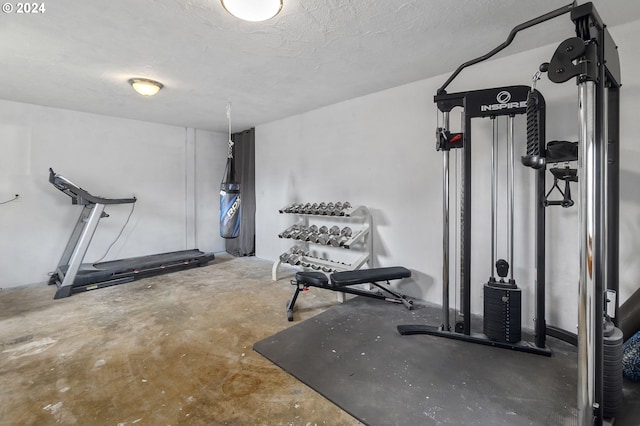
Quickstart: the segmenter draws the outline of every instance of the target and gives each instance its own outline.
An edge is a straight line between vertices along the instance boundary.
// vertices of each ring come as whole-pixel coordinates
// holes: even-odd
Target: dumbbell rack
[[[324,247],[331,247],[335,253],[342,249],[358,249],[362,251],[359,257],[349,263],[345,263],[335,260],[324,259],[307,254],[300,257],[301,263],[310,266],[296,265],[304,270],[318,270],[326,273],[359,269],[367,263],[371,266],[372,240],[371,236],[372,226],[372,219],[369,209],[365,206],[354,206],[343,210],[341,215],[313,214],[303,213],[289,213],[284,211],[288,208],[280,208],[280,213],[299,217],[297,224],[304,227],[310,226],[310,221],[324,223],[333,223],[346,222],[355,228],[351,236],[344,240],[340,247],[335,247],[298,239],[292,238],[296,245],[290,248],[289,252],[296,250],[302,250],[308,254],[311,247],[319,248]],[[272,276],[273,281],[278,281],[278,267],[284,263],[280,258],[273,263]]]

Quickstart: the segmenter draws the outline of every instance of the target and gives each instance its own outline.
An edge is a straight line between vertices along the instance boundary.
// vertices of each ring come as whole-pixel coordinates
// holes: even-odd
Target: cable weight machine
[[[443,127],[437,129],[437,150],[443,152],[443,295],[442,322],[439,327],[420,325],[402,325],[397,328],[402,335],[428,334],[524,352],[550,356],[551,352],[546,346],[545,313],[544,270],[539,270],[536,282],[536,301],[535,342],[525,342],[520,339],[520,310],[521,290],[517,287],[513,274],[513,242],[514,198],[513,171],[514,117],[527,113],[527,103],[531,92],[537,97],[537,128],[543,139],[545,130],[544,116],[545,104],[542,94],[528,86],[518,85],[449,94],[441,93],[434,98],[438,108],[443,114]],[[484,334],[471,332],[471,262],[472,150],[472,122],[473,118],[490,118],[493,123],[492,159],[491,268],[490,276],[484,287],[485,299],[485,315]],[[449,157],[452,149],[462,149],[461,215],[460,219],[461,235],[460,289],[461,297],[461,319],[451,332],[449,305],[450,176]],[[508,156],[512,164],[508,171],[508,219],[509,261],[502,259],[496,260],[497,220],[497,178],[496,173],[497,151],[497,118],[507,116],[508,136]],[[463,133],[453,133],[449,132],[449,117],[452,110],[459,107],[464,109]],[[543,204],[539,204],[536,209],[536,242],[544,244],[545,226],[545,212]],[[536,171],[536,194],[544,193],[545,176],[543,168]],[[487,322],[487,317],[496,320]]]
[[[506,41],[485,55],[460,65],[438,91],[434,99],[444,118],[444,126],[438,130],[438,149],[443,152],[443,216],[443,295],[442,322],[439,327],[420,325],[400,325],[397,330],[403,335],[428,334],[545,355],[551,355],[544,342],[547,334],[562,338],[571,334],[546,327],[544,318],[545,264],[545,206],[554,205],[570,206],[573,202],[566,190],[569,182],[579,182],[579,232],[578,329],[577,340],[578,352],[577,419],[579,425],[602,425],[605,418],[614,417],[613,404],[603,393],[606,383],[604,347],[609,344],[610,316],[614,325],[618,310],[617,294],[619,275],[619,91],[621,84],[618,53],[614,42],[592,3],[579,5],[575,2],[517,26],[510,33]],[[549,63],[540,68],[555,83],[563,83],[575,78],[578,89],[579,139],[577,145],[577,171],[551,169],[555,179],[554,188],[559,180],[567,181],[562,202],[550,202],[544,188],[547,157],[554,148],[544,140],[544,101],[535,90],[526,99],[524,111],[527,115],[527,154],[520,159],[524,165],[535,170],[535,189],[537,196],[535,236],[536,291],[535,340],[533,344],[499,342],[482,335],[472,334],[470,326],[471,206],[471,117],[492,117],[491,105],[500,104],[499,111],[505,111],[512,100],[501,102],[496,93],[508,88],[489,89],[447,95],[446,88],[463,69],[488,59],[508,46],[518,32],[567,13],[571,16],[577,36],[561,42]],[[462,149],[463,162],[460,266],[462,323],[456,324],[455,331],[451,331],[449,321],[449,155],[450,149]],[[465,126],[462,133],[449,133],[449,114],[454,107],[462,107],[465,115]],[[480,102],[478,96],[497,96],[491,104]],[[505,115],[523,113],[519,108],[515,107]],[[523,102],[520,95],[509,92],[516,102]],[[477,112],[478,105],[490,106],[484,111]]]

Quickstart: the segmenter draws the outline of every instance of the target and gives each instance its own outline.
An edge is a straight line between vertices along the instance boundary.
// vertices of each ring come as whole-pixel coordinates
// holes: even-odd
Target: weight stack
[[[517,286],[505,283],[490,282],[484,285],[484,317],[483,332],[490,339],[494,341],[506,343],[518,343],[521,339],[521,290]]]
[[[604,324],[603,339],[603,416],[606,418],[614,418],[621,408],[623,403],[623,334],[621,330],[617,328],[609,321]]]

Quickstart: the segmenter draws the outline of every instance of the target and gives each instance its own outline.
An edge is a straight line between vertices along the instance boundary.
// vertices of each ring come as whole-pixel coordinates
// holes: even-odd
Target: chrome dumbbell
[[[313,225],[305,227],[304,231],[304,235],[301,235],[299,239],[303,241],[309,241],[310,237],[314,234],[317,233],[317,227],[316,225]]]
[[[284,213],[291,213],[293,208],[295,207],[295,203],[293,203],[289,204],[284,210]]]
[[[324,272],[328,272],[325,270],[329,267],[324,265],[318,264],[316,269],[319,270],[323,270]],[[324,262],[328,262],[329,260],[325,257],[320,257],[319,260]]]
[[[286,213],[296,213],[299,207],[299,204],[297,203],[292,203],[283,211]]]
[[[285,210],[285,213],[295,213],[298,208],[299,204],[297,203],[292,203],[292,204],[288,206]]]
[[[331,236],[327,233],[322,233],[320,234],[319,234],[315,242],[319,244],[325,245],[328,244],[329,240]]]
[[[299,239],[303,241],[314,241],[318,233],[318,228],[316,225],[312,225],[308,227],[307,227],[303,233],[299,236]]]
[[[344,203],[340,202],[337,202],[335,211],[336,211],[335,215],[338,216],[344,216],[345,213],[344,212],[345,210]]]
[[[293,204],[289,204],[289,205],[283,208],[279,209],[279,213],[289,213],[290,209],[292,205]]]
[[[297,239],[301,241],[307,241],[309,237],[310,233],[309,231],[305,229],[297,235],[296,239]]]
[[[318,228],[316,232],[312,234],[309,238],[309,241],[316,243],[319,243],[320,237],[326,234],[328,234],[328,229],[327,227],[323,225]]]
[[[339,216],[342,210],[342,203],[340,202],[335,202],[337,203],[333,204],[333,208],[329,211],[328,212],[329,215],[334,216]]]
[[[287,252],[280,254],[279,258],[281,262],[286,263],[288,262],[288,259],[292,253]]]
[[[298,247],[295,247],[291,249],[291,251],[294,255],[295,254],[302,256],[308,256],[308,252],[306,251],[302,248]]]
[[[310,210],[312,205],[311,203],[307,203],[300,207],[300,208],[298,212],[303,214]]]
[[[332,228],[337,228],[339,234],[339,228],[337,227],[332,227],[330,231],[326,226],[322,226],[319,230],[319,234],[315,242],[319,244],[325,245],[329,244],[330,239],[333,235],[331,231],[333,230],[334,232],[336,231]]]
[[[326,244],[329,244],[333,246],[340,246],[340,232],[341,232],[339,227],[334,225],[329,230],[329,238]]]
[[[297,225],[293,225],[288,228],[281,233],[279,235],[280,238],[291,238],[293,233],[299,230],[299,225],[295,224]]]
[[[281,233],[283,239],[284,238],[292,238],[292,234],[295,232],[299,231],[299,225],[293,225],[291,226]]]
[[[303,248],[299,247],[294,247],[290,249],[290,253],[288,258],[287,259],[287,263],[289,263],[293,265],[299,265],[306,266],[305,264],[304,257],[308,255],[308,251],[307,253]]]
[[[347,237],[334,235],[329,238],[328,244],[329,244],[335,247],[338,247],[342,246],[347,239]]]
[[[329,242],[331,245],[336,247],[343,246],[348,239],[352,236],[352,231],[350,227],[346,226],[346,227],[342,228],[339,235],[334,235],[330,238]]]
[[[344,202],[343,204],[342,202],[342,207],[338,215],[343,216],[349,211],[350,211],[352,207],[350,203],[348,202]]]
[[[299,264],[303,256],[307,256],[308,254],[304,249],[297,247],[293,247],[295,248],[291,248],[289,252],[282,253],[279,257],[280,261],[284,263]]]
[[[291,238],[294,239],[300,239],[300,236],[304,234],[306,231],[306,227],[302,226],[299,225],[298,228],[291,233]]]
[[[314,214],[314,213],[318,208],[318,204],[316,203],[310,204],[308,203],[303,210],[303,213],[308,214]]]
[[[325,211],[327,207],[326,203],[322,202],[318,204],[316,209],[313,212],[313,214],[320,215],[324,214],[324,210]]]
[[[323,210],[321,214],[326,215],[331,215],[335,207],[334,203],[330,202],[326,204],[326,208]]]

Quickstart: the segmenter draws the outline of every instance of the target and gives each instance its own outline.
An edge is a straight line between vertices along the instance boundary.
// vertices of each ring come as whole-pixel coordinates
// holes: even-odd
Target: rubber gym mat
[[[400,306],[361,297],[357,297],[254,344],[256,351],[367,425],[562,425],[576,425],[577,352],[575,347],[554,338],[546,339],[553,353],[551,358],[432,336],[401,336],[395,328],[401,324],[422,324],[437,325],[441,307],[434,305],[416,305],[412,312]],[[480,319],[473,318],[474,329],[481,330]]]

